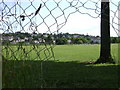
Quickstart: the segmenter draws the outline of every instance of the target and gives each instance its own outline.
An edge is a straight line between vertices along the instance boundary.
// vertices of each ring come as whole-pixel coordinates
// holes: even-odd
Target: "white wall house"
[[[94,42],[92,43],[100,43],[101,41],[100,37],[93,37],[90,39]]]

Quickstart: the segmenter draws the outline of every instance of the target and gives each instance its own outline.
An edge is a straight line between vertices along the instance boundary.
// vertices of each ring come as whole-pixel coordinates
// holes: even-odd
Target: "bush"
[[[60,38],[56,39],[56,44],[58,45],[62,45],[67,44],[67,39],[65,38]]]

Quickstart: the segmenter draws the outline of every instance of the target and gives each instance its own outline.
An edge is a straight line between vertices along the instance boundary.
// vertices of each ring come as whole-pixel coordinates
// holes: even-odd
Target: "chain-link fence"
[[[83,1],[75,0],[71,1],[67,0],[66,1],[62,0],[56,1],[58,0],[50,1],[51,0],[44,1],[40,0],[42,1],[23,1],[17,0],[19,1],[14,0],[10,1],[2,0],[0,4],[0,12],[1,10],[0,17],[1,15],[0,24],[0,33],[1,31],[3,37],[2,40],[4,45],[2,50],[4,54],[3,54],[6,59],[25,60],[31,60],[29,59],[35,60],[39,59],[41,60],[53,57],[54,55],[52,48],[54,47],[55,37],[50,37],[50,34],[57,34],[60,29],[65,25],[67,21],[69,16],[74,13],[78,12],[81,14],[86,14],[93,18],[100,18],[101,16],[100,0],[96,1],[89,0]],[[110,23],[117,35],[118,33],[118,25],[119,25],[117,21],[118,17],[118,5],[111,1],[110,2],[111,6],[115,9],[111,9],[111,23]],[[35,54],[34,57],[30,57],[30,53],[34,53]],[[19,44],[16,46],[12,46],[9,44]],[[31,44],[32,45],[27,48],[24,48],[29,45],[27,44]],[[35,44],[42,44],[42,46],[39,45],[39,46]],[[42,55],[45,58],[41,58]],[[49,45],[47,44],[48,42],[49,44]],[[40,34],[43,33],[45,34]],[[42,53],[44,54],[39,54]]]
[[[18,0],[8,0],[10,1],[4,0],[0,0],[0,31],[2,46],[2,53],[0,53],[2,55],[2,59],[5,60],[39,60],[43,61],[51,59],[55,59],[53,50],[55,43],[55,39],[59,37],[57,35],[62,27],[65,26],[70,15],[74,13],[86,14],[92,18],[101,18],[101,13],[105,13],[101,11],[101,5],[100,7],[101,0],[96,0],[98,1],[92,0],[39,0],[41,1],[33,0],[24,0],[26,1]],[[116,33],[118,36],[119,28],[118,30],[119,23],[116,21],[120,19],[118,16],[118,12],[119,10],[118,1],[116,4],[114,1],[110,1],[111,9],[110,11],[111,15],[111,20],[110,24],[113,29]],[[57,37],[52,37],[55,35]],[[42,64],[41,62],[41,66],[42,68]]]

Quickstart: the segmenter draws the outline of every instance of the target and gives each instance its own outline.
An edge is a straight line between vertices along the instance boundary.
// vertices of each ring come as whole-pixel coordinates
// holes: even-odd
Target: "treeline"
[[[111,37],[111,43],[120,43],[120,37]]]
[[[16,32],[14,33],[3,33],[2,36],[2,43],[5,44],[20,44],[20,43],[24,44],[22,43],[27,44],[43,44],[41,43],[51,44],[51,43],[59,45],[68,44],[96,44],[100,43],[100,36],[95,36],[80,34],[76,34],[62,33],[56,34],[40,33],[34,33],[36,32],[30,33],[26,32],[24,33],[20,32]],[[119,43],[120,41],[118,38],[119,37],[111,37],[111,43]]]
[[[81,37],[73,37],[68,39],[66,38],[60,38],[56,39],[56,43],[57,45],[68,44],[86,44],[84,43],[89,44],[94,42],[90,39],[88,38],[83,37],[85,38]],[[96,43],[98,43],[97,41]]]

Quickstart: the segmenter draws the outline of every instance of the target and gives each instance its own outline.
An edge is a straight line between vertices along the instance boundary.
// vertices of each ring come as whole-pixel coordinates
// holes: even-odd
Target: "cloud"
[[[66,25],[59,31],[64,32],[74,33],[87,34],[96,36],[99,35],[100,37],[100,18],[93,18],[87,15],[78,13],[74,13],[76,14],[72,14],[68,19]],[[111,26],[111,31],[110,29],[111,33],[111,36],[117,36],[117,35],[113,28]]]
[[[89,34],[99,35],[100,23],[100,18],[98,18],[96,19],[84,14],[85,15],[78,13],[74,13],[76,14],[72,14],[67,21],[66,25],[60,30],[63,32],[78,33],[84,34],[85,33],[89,33],[87,34],[91,33]],[[94,33],[95,32],[97,33]]]

